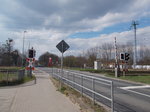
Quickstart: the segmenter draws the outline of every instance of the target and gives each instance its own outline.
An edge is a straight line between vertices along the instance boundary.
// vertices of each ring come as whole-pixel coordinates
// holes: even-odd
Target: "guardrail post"
[[[82,98],[83,96],[83,76],[81,76],[81,81],[82,89],[81,87]]]
[[[57,74],[57,68],[54,68],[53,71],[53,75]]]
[[[59,70],[61,71],[59,73],[61,74],[59,74],[60,78],[59,82],[60,80],[60,85],[59,89],[60,91],[62,87],[62,83],[63,79],[62,81],[63,76],[62,78],[63,72],[63,70]]]
[[[94,85],[95,80],[96,79],[92,78],[92,88],[93,92],[95,92],[95,83]],[[93,102],[93,106],[95,103],[95,94],[96,93],[92,93]]]
[[[61,75],[61,71],[62,70],[58,69],[59,75]]]
[[[7,69],[7,77],[6,75],[7,82],[7,86],[8,84],[8,74],[9,74]]]
[[[2,81],[3,75],[0,75],[2,77],[0,78]],[[0,72],[2,72],[1,69]]]
[[[61,70],[57,69],[57,76],[59,80],[59,91],[61,88],[61,82],[60,71]]]
[[[53,71],[54,71],[52,66],[52,78],[53,76]]]
[[[63,74],[64,74],[62,69],[61,72],[61,79],[63,79]]]
[[[37,80],[35,76],[35,83],[35,85],[37,81],[36,80]]]
[[[21,70],[18,70],[17,73],[18,80],[20,80],[20,74]]]
[[[69,81],[69,70],[67,73],[67,78]],[[69,85],[69,82],[68,83]]]
[[[56,74],[59,74],[59,71],[57,67],[56,72]]]
[[[111,83],[111,112],[114,112],[114,93],[113,80]]]
[[[73,76],[73,82],[75,83],[75,76],[76,75],[72,74]],[[75,89],[75,84],[74,84],[73,85]]]

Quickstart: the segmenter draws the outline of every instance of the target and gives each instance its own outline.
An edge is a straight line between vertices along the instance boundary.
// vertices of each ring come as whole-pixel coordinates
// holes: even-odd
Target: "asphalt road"
[[[104,79],[110,80],[113,81],[114,85],[114,107],[116,112],[150,112],[150,85],[144,85],[135,83],[127,82],[119,80],[117,80],[109,78],[95,74],[84,72],[75,71],[71,70],[70,72],[75,73],[81,73],[85,75],[90,75]],[[104,85],[100,83],[96,82],[95,87],[96,91],[108,97],[110,97],[110,87],[106,85]],[[110,107],[110,105],[111,105],[109,101],[103,98],[96,95],[95,96],[96,100]],[[84,86],[90,88],[92,87],[92,83],[90,80],[86,79],[84,79]],[[73,77],[72,76],[68,76],[69,80],[74,80],[75,80],[76,83],[81,83],[81,81],[80,77],[76,77],[73,79]],[[44,68],[37,68],[39,69],[46,72],[50,74],[52,73],[52,69],[42,67]],[[83,90],[84,93],[90,96],[92,96],[92,93],[86,90]],[[81,91],[81,88],[72,84],[68,83],[69,84],[73,86],[80,91]],[[66,76],[67,78],[67,74],[63,74],[65,78]]]

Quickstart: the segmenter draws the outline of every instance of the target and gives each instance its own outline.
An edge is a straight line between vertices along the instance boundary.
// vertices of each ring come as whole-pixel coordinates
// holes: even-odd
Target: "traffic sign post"
[[[63,76],[63,53],[67,50],[68,50],[70,46],[63,40],[56,45],[56,46],[58,50],[62,53],[61,62],[61,77],[60,81],[61,79],[60,84],[60,88],[59,89],[63,88],[62,87],[62,83],[61,83]]]

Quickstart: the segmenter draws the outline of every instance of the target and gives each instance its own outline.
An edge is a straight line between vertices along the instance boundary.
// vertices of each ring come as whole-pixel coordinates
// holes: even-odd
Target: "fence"
[[[114,97],[113,82],[109,80],[107,80],[100,78],[87,75],[86,75],[79,73],[71,71],[65,70],[62,71],[61,69],[54,68],[50,70],[52,70],[52,76],[58,79],[64,83],[65,83],[78,91],[83,95],[87,95],[92,98],[94,103],[100,99],[102,99],[102,98],[110,102],[111,110],[113,112],[114,112]]]
[[[25,74],[25,70],[0,70],[0,82],[1,84],[6,83],[8,85],[10,83],[12,83],[16,81],[20,81],[24,78]]]

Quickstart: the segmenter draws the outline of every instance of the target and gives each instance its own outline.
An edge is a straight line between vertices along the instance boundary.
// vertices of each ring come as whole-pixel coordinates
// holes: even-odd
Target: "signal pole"
[[[115,77],[118,77],[119,74],[118,71],[119,73],[118,69],[119,71],[118,65],[118,61],[117,48],[116,37],[114,38],[115,40]]]
[[[139,25],[137,21],[133,21],[132,24],[132,25],[134,29],[134,55],[133,64],[134,70],[136,68],[137,60],[137,46],[136,35],[136,31],[137,27],[135,26]]]

